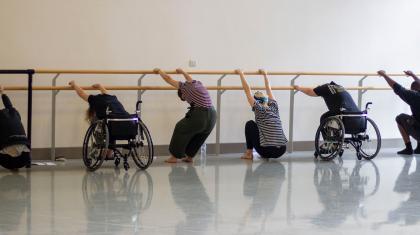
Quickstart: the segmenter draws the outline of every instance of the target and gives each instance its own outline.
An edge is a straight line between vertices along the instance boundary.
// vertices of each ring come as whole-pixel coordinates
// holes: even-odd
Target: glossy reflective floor
[[[240,154],[217,157],[197,158],[194,164],[181,163],[177,165],[164,164],[160,158],[146,171],[136,171],[134,167],[127,172],[114,169],[110,163],[93,173],[86,172],[79,161],[68,161],[57,166],[35,166],[29,171],[25,169],[15,173],[0,169],[0,234],[398,234],[418,234],[420,229],[420,157],[403,157],[393,154],[394,150],[385,150],[373,161],[357,161],[353,152],[345,153],[343,161],[325,162],[314,162],[310,152],[298,152],[278,160],[267,161],[257,160],[252,163],[238,159]]]

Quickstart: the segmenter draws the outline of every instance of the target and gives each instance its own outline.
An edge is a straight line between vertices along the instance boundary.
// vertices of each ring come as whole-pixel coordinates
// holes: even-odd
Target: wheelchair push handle
[[[144,102],[140,100],[139,99],[136,103],[136,112],[139,112],[140,110],[140,104]]]
[[[365,110],[368,110],[370,105],[374,104],[372,102],[368,102],[365,107]]]
[[[139,99],[136,103],[136,110],[137,112],[141,110],[139,110],[139,105],[143,102],[140,100]]]

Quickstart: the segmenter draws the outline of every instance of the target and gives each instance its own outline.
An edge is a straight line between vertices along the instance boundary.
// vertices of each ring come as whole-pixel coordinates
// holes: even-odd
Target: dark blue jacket
[[[26,144],[29,148],[29,145],[24,128],[22,124],[20,115],[18,111],[13,107],[11,101],[7,96],[3,94],[2,96],[2,100],[5,107],[4,109],[0,110],[0,149],[11,145],[20,144]]]

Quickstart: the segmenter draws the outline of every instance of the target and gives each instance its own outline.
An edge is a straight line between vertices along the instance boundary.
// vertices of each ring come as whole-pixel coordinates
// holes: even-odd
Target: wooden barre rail
[[[35,72],[37,74],[139,74],[156,74],[151,70],[56,70],[40,69],[36,69]],[[345,72],[341,73],[337,72],[283,72],[267,71],[268,75],[304,75],[323,76],[321,75],[330,76],[379,76],[375,73],[351,73]],[[191,74],[202,75],[236,75],[235,70],[221,70],[209,71],[206,70],[202,71],[186,71]],[[262,75],[257,71],[244,71],[244,74],[249,75]],[[164,71],[169,74],[178,74],[175,70]],[[407,76],[401,73],[402,74],[387,74],[393,76]]]
[[[108,90],[176,90],[176,88],[168,86],[109,86],[104,88]],[[41,91],[64,90],[74,90],[69,86],[37,86],[32,88],[34,90]],[[208,86],[207,89],[210,90],[243,90],[242,86]],[[367,87],[347,87],[346,90],[391,90],[391,88],[385,87],[375,87],[369,86]],[[23,86],[6,86],[4,90],[14,91],[27,90],[27,87]],[[294,88],[290,86],[273,86],[271,90],[294,90]],[[265,87],[261,86],[254,86],[250,89],[257,90],[265,90]],[[86,90],[99,90],[90,86],[84,86],[83,89]]]

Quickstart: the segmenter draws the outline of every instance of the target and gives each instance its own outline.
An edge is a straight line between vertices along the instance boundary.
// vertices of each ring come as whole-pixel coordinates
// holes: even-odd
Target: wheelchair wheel
[[[90,126],[85,136],[83,146],[83,160],[85,165],[89,170],[93,171],[99,168],[102,164],[104,160],[106,154],[108,150],[109,136],[108,129],[106,125],[103,121],[97,121]]]
[[[360,155],[367,160],[370,160],[377,156],[380,150],[381,146],[381,136],[378,128],[374,121],[369,118],[367,118],[367,124],[365,132],[358,136],[362,139],[362,140],[360,148]]]
[[[341,153],[343,145],[345,133],[344,123],[337,117],[329,117],[322,122],[318,129],[316,133],[315,140],[315,146],[316,154],[323,160],[331,160]]]
[[[128,197],[130,204],[140,212],[146,210],[150,207],[153,197],[153,181],[151,176],[145,171],[137,170],[131,178],[128,189]]]
[[[138,128],[138,133],[136,137],[135,143],[135,147],[131,150],[131,155],[136,165],[141,169],[146,169],[149,167],[153,160],[154,152],[152,139],[149,131],[144,123],[139,119]]]

